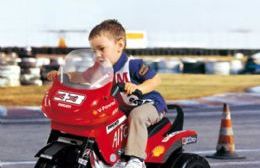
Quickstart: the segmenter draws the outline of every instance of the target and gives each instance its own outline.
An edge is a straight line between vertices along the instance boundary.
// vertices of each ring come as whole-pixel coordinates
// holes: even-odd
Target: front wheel
[[[91,165],[89,164],[86,166],[79,166],[79,164],[74,162],[75,163],[63,162],[59,163],[61,164],[55,163],[54,162],[47,159],[41,158],[40,157],[36,163],[34,168],[77,168],[82,167],[91,168]]]
[[[35,167],[33,168],[59,168],[57,165],[46,159],[41,158],[40,157],[36,163]]]
[[[169,168],[210,168],[208,161],[204,158],[196,154],[184,153],[182,153],[178,158],[178,159],[173,162],[169,165],[168,164]]]

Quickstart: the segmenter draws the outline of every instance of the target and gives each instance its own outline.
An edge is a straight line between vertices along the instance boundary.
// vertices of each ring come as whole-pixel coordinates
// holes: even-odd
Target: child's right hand
[[[51,71],[47,74],[47,78],[48,80],[52,81],[57,77],[58,73],[58,71],[54,70],[52,71]]]

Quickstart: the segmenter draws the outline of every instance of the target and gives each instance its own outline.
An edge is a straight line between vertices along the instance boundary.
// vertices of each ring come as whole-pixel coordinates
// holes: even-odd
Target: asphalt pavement
[[[230,106],[235,106],[239,108],[244,108],[250,106],[260,106],[260,88],[256,87],[257,88],[251,89],[255,91],[253,92],[230,93],[221,94],[194,99],[186,100],[171,101],[167,101],[168,104],[177,104],[179,105],[186,110],[195,109],[202,109],[203,111],[203,108],[212,109],[217,108],[223,106],[224,102]],[[45,123],[49,121],[46,119],[41,111],[41,107],[35,106],[10,107],[8,107],[0,106],[0,124],[24,123]]]
[[[186,101],[170,101],[167,103],[175,103],[180,105],[184,108],[185,114],[185,129],[192,129],[198,131],[198,144],[188,145],[185,148],[187,152],[197,153],[203,156],[210,155],[216,152],[216,147],[219,133],[221,117],[223,110],[223,103],[227,103],[230,107],[234,133],[236,152],[239,156],[245,156],[247,159],[235,160],[225,160],[207,159],[213,168],[251,168],[260,167],[260,148],[259,144],[260,134],[259,128],[260,124],[260,95],[253,93],[242,93],[236,94],[232,93],[228,93],[224,95],[219,95]],[[49,121],[44,116],[41,112],[40,107],[0,107],[0,168],[32,168],[36,160],[34,155],[39,149],[45,145],[50,131]],[[168,117],[172,118],[176,115],[169,111]]]

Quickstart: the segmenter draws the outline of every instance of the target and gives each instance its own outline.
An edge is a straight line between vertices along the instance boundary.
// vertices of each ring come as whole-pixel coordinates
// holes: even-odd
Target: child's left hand
[[[138,86],[135,84],[128,82],[126,83],[125,84],[125,90],[127,94],[132,94],[137,88],[138,90]]]

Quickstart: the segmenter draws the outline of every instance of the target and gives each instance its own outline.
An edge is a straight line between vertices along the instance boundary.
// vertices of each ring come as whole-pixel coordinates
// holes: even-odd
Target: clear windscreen
[[[97,89],[101,87],[102,87],[108,83],[113,81],[113,67],[109,60],[108,60],[104,58],[99,58],[95,56],[93,52],[89,49],[78,49],[80,50],[75,50],[69,53],[65,58],[65,65],[61,66],[59,71],[61,75],[60,74],[59,80],[65,85],[73,88],[84,89]]]

